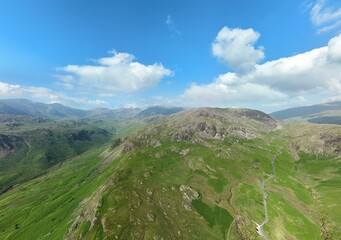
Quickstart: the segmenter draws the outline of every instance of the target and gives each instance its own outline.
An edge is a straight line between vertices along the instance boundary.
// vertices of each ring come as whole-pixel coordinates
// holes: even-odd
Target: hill
[[[258,111],[245,109],[194,109],[167,116],[160,121],[114,143],[107,147],[93,149],[53,169],[50,173],[24,183],[0,195],[0,238],[17,239],[37,238],[62,239],[246,239],[255,239],[264,233],[269,239],[338,239],[341,235],[341,207],[337,187],[340,183],[340,143],[341,127],[334,125],[321,125],[313,127],[307,122],[282,124],[268,115]]]
[[[311,122],[320,123],[341,124],[341,101],[336,102],[331,102],[322,104],[307,106],[292,108],[271,113],[271,116],[275,117],[275,118],[283,120],[293,118],[299,118],[307,120]]]
[[[111,139],[111,135],[107,130],[89,126],[78,126],[71,123],[54,123],[46,124],[41,128],[29,128],[25,130],[17,131],[10,131],[0,134],[0,193],[6,191],[16,185],[38,176],[47,172],[53,167],[66,161],[68,158],[76,156],[92,148],[100,146],[107,142]]]

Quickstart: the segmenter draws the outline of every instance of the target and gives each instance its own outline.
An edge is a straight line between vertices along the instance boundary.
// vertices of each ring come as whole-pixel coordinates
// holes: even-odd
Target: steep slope
[[[340,134],[340,127],[331,125],[314,128],[308,123],[281,125],[269,116],[259,111],[243,109],[197,109],[178,113],[166,117],[155,126],[150,126],[128,137],[116,142],[111,147],[93,150],[67,162],[51,173],[23,184],[0,196],[0,238],[18,239],[175,239],[261,239],[255,228],[261,225],[267,239],[338,239],[341,235],[340,203],[337,188],[341,174],[339,156],[340,142],[336,139]],[[314,147],[309,148],[315,143],[315,139],[319,139],[319,143]]]
[[[126,140],[122,147],[121,160],[116,171],[105,186],[94,196],[80,207],[76,220],[71,227],[69,237],[74,238],[80,236],[91,239],[102,234],[108,238],[118,238],[125,239],[129,238],[146,239],[176,238],[185,239],[220,239],[227,236],[231,224],[233,220],[231,207],[226,200],[230,193],[229,184],[234,185],[235,180],[243,176],[237,162],[227,161],[231,156],[227,149],[222,148],[226,143],[228,147],[235,142],[255,139],[264,132],[269,132],[275,129],[277,123],[265,114],[254,111],[244,110],[201,109],[176,115],[170,118],[167,122],[155,127],[151,127]],[[95,204],[97,210],[88,215]],[[234,124],[239,121],[238,127]]]
[[[90,239],[102,236],[106,239],[116,238],[121,239],[135,238],[140,239],[227,239],[250,239],[258,237],[255,227],[264,220],[262,189],[260,183],[261,179],[269,179],[265,187],[268,194],[267,202],[268,222],[264,225],[264,230],[269,239],[316,239],[339,236],[340,231],[331,227],[339,223],[337,217],[328,218],[324,211],[328,208],[322,204],[316,207],[315,197],[320,196],[319,192],[305,186],[305,181],[295,169],[302,164],[297,164],[294,155],[300,152],[303,163],[305,161],[301,149],[293,149],[290,134],[284,134],[282,130],[275,130],[278,123],[265,114],[257,111],[243,110],[201,109],[175,115],[166,122],[155,127],[151,127],[127,139],[119,151],[121,159],[117,164],[117,169],[104,186],[89,199],[80,206],[76,213],[76,219],[71,228],[68,237],[74,239],[79,237]],[[328,160],[328,164],[337,163],[335,154],[323,157]],[[326,228],[319,228],[322,222]],[[337,196],[331,196],[336,202]],[[295,143],[300,146],[300,140]]]
[[[338,200],[341,196],[339,189],[341,182],[341,127],[336,125],[321,125],[299,122],[301,123],[289,124],[286,127],[286,131],[292,139],[291,146],[293,153],[297,153],[296,157],[295,167],[297,171],[297,178],[300,182],[304,183],[306,187],[310,192],[313,200],[319,217],[323,239],[340,239],[341,235],[341,202]]]
[[[86,153],[64,163],[59,169],[55,169],[49,173],[41,176],[14,188],[10,191],[0,195],[0,239],[63,239],[74,219],[73,213],[81,201],[87,197],[93,192],[100,188],[111,175],[106,172],[99,173],[98,169],[103,159],[99,154],[105,149],[101,148]]]
[[[45,173],[49,169],[54,166],[63,162],[69,158],[80,154],[92,148],[102,145],[110,140],[111,136],[109,132],[102,129],[85,126],[69,126],[59,123],[54,123],[43,128],[33,129],[29,129],[22,131],[16,131],[8,132],[4,134],[0,134],[0,193],[7,190],[15,185]]]

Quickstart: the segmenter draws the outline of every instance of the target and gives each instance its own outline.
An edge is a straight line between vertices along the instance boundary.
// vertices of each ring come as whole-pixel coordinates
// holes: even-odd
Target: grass
[[[0,181],[0,193],[12,186],[23,182],[45,173],[52,167],[61,163],[70,158],[80,154],[92,148],[97,147],[102,145],[111,139],[111,135],[107,131],[100,129],[88,127],[84,128],[63,128],[50,126],[50,127],[46,129],[44,128],[13,133],[18,135],[19,143],[15,144],[14,151],[12,155],[0,161],[0,173],[3,177]]]
[[[307,218],[305,213],[301,212],[278,195],[269,193],[268,202],[268,206],[270,206],[268,209],[270,220],[271,218],[273,223],[278,217],[284,222],[284,226],[287,232],[294,236],[298,239],[321,239],[320,230],[318,225]],[[270,239],[276,238],[272,233],[274,232],[271,224],[267,225],[266,224],[264,229],[268,234]]]
[[[109,237],[129,238],[130,234],[144,235],[146,238],[171,236],[174,238],[181,236],[188,239],[196,238],[207,239],[222,239],[226,233],[233,218],[226,209],[216,206],[211,208],[215,215],[216,226],[212,229],[209,225],[197,215],[194,207],[192,211],[186,210],[183,206],[184,202],[183,193],[179,191],[181,185],[189,185],[193,189],[197,189],[200,184],[200,180],[192,170],[187,167],[186,163],[186,159],[195,157],[199,153],[191,150],[195,145],[184,142],[178,142],[164,141],[160,147],[152,148],[145,147],[136,149],[132,152],[126,154],[116,167],[115,173],[111,178],[116,184],[108,187],[102,194],[102,204],[97,212],[97,216],[100,220],[95,225],[84,237],[87,239],[98,237],[102,231],[98,232],[98,229],[103,228],[103,232]],[[183,149],[191,148],[190,152],[186,156],[182,156],[178,153]],[[149,221],[147,217],[148,213],[154,216],[154,221]],[[201,186],[200,191],[206,192],[206,188],[210,189],[212,187],[208,185],[203,188]],[[164,153],[161,158],[154,157],[160,152]],[[102,220],[106,223],[104,227],[101,223]],[[216,174],[222,179],[223,175]],[[175,147],[179,151],[173,151]],[[109,228],[106,226],[114,226]]]
[[[105,181],[108,176],[104,173],[100,174],[97,172],[97,168],[103,159],[99,158],[99,154],[104,150],[100,149],[98,150],[89,152],[80,157],[74,159],[65,163],[63,167],[48,175],[33,180],[20,186],[5,194],[0,196],[0,239],[36,239],[40,237],[43,239],[62,239],[66,234],[74,218],[73,214],[76,208],[83,199],[88,196],[100,186]]]
[[[29,181],[0,196],[0,239],[60,239],[73,237],[77,239],[142,239],[222,239],[259,238],[255,230],[255,223],[261,223],[264,219],[263,196],[260,181],[269,178],[273,173],[271,159],[275,156],[276,179],[268,180],[266,185],[269,220],[264,226],[264,230],[270,239],[322,239],[320,225],[323,220],[334,240],[339,238],[341,218],[338,187],[340,183],[340,163],[335,158],[302,153],[299,160],[295,160],[291,151],[291,137],[286,135],[286,129],[267,133],[259,131],[257,139],[238,139],[234,137],[228,137],[223,141],[207,139],[199,143],[195,139],[182,141],[172,139],[171,130],[162,125],[140,131],[134,136],[125,139],[123,144],[132,144],[132,150],[123,153],[102,171],[97,170],[104,159],[99,157],[104,148],[90,150],[75,158],[66,160],[63,164],[56,164],[50,173]],[[128,123],[106,123],[105,128],[121,126],[111,131],[120,137],[141,128],[143,124]],[[62,137],[55,135],[53,139],[60,148],[66,149],[64,158],[69,153]],[[36,150],[29,160],[39,163],[42,154]],[[116,142],[111,149],[120,148],[120,142]],[[53,156],[59,152],[52,150],[49,154]],[[0,181],[4,181],[5,176],[1,175]],[[80,138],[87,137],[80,133]],[[13,172],[13,180],[17,177]]]
[[[211,207],[206,204],[200,200],[194,200],[192,203],[193,206],[200,215],[204,217],[210,227],[218,226],[221,231],[222,237],[222,239],[226,239],[226,232],[229,228],[233,220],[233,218],[227,210],[218,206]]]
[[[341,183],[341,164],[339,160],[327,155],[323,155],[317,156],[312,154],[302,153],[300,155],[300,159],[297,163],[297,168],[302,174],[300,179],[306,183],[309,187],[315,191],[315,195],[318,211],[328,233],[324,233],[336,239],[341,237],[341,206],[340,201],[336,200],[340,198],[339,187]]]

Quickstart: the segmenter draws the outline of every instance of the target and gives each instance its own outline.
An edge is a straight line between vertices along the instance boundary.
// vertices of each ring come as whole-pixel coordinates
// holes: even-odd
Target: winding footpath
[[[271,161],[273,173],[274,174],[270,176],[266,179],[261,181],[261,185],[263,194],[263,201],[265,217],[263,222],[261,224],[257,224],[256,222],[256,230],[259,235],[264,238],[267,239],[267,237],[263,229],[263,226],[267,223],[269,219],[267,209],[267,204],[266,200],[267,196],[267,193],[265,189],[265,183],[269,181],[276,178],[276,173],[274,163],[277,157],[281,152],[280,151],[277,155],[273,156],[272,160]]]

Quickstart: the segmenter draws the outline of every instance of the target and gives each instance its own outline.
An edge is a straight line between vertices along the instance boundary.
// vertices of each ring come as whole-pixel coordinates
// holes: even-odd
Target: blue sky
[[[83,0],[71,1],[13,1],[0,1],[0,98],[26,98],[47,103],[58,102],[70,106],[81,108],[108,107],[145,107],[153,105],[173,105],[191,107],[207,106],[256,108],[268,112],[289,107],[336,100],[341,99],[341,2],[329,0],[303,1],[291,0],[191,1],[187,0],[167,1],[148,0],[94,1]]]

